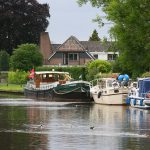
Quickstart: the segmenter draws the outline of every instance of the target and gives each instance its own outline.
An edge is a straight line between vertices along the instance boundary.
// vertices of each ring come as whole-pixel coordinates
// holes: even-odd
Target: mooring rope
[[[64,93],[65,92],[61,93],[57,92],[53,87],[53,91],[57,94],[60,94],[61,95],[70,93],[81,88],[82,87],[78,87],[78,88],[72,90]]]

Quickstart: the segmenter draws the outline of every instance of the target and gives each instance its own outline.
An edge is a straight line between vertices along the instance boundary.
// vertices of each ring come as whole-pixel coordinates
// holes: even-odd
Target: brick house
[[[56,45],[52,44],[53,54],[49,57],[48,61],[49,60],[50,65],[58,65],[56,64],[63,65],[72,65],[70,66],[77,65],[84,65],[91,60],[93,60],[95,59],[86,49],[79,41],[78,39],[73,36],[72,36],[68,38],[64,43],[60,45]]]
[[[112,60],[116,58],[116,55],[118,55],[118,53],[110,52],[108,51],[110,47],[110,44],[105,45],[101,42],[97,41],[79,41],[76,37],[72,36],[71,36],[62,44],[51,44],[49,37],[47,32],[43,32],[42,34],[41,32],[40,48],[42,55],[43,53],[44,60],[43,64],[46,65],[55,65],[64,66],[69,65],[67,66],[80,65],[84,65],[88,62],[95,59],[110,60]]]

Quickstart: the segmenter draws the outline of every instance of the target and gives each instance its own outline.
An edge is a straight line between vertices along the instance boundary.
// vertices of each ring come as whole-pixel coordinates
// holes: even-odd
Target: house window
[[[93,55],[95,59],[98,59],[98,54],[95,54]]]
[[[109,61],[116,60],[116,59],[118,55],[116,54],[108,54],[108,59]]]
[[[78,54],[76,53],[69,53],[69,60],[77,61],[78,59]]]

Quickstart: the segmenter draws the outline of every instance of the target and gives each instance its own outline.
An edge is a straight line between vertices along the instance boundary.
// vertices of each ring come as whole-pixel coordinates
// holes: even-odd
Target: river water
[[[39,102],[31,100],[21,99],[23,100],[12,99],[0,99],[0,150],[150,150],[150,110],[144,110],[136,109],[126,106],[110,106],[104,105],[92,104],[72,103],[74,104],[66,103],[61,103]]]

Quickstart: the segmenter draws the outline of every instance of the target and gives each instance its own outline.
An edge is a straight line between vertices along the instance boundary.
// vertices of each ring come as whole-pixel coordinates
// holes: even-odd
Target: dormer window
[[[77,61],[78,59],[78,54],[76,53],[69,53],[69,60],[73,61]]]
[[[116,54],[108,54],[108,59],[109,61],[116,60],[116,58],[119,56]]]
[[[93,55],[95,59],[98,59],[98,54],[95,54]]]

